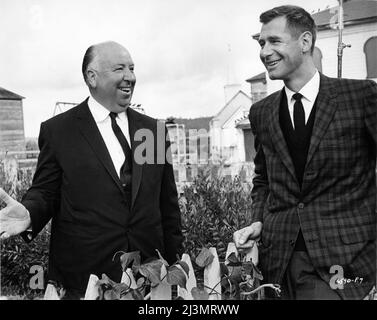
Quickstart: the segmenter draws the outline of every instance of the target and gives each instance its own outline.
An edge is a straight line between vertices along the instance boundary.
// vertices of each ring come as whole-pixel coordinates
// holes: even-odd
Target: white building
[[[225,105],[213,118],[210,122],[210,130],[211,158],[214,163],[223,162],[226,164],[230,165],[235,163],[244,162],[246,157],[245,152],[244,131],[236,126],[240,119],[244,119],[248,114],[252,102],[250,97],[242,91],[240,89]]]

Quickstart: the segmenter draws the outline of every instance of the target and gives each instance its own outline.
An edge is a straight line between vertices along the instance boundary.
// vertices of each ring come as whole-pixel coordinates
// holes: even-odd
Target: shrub
[[[203,247],[216,247],[220,259],[225,259],[227,244],[233,241],[233,232],[250,224],[250,215],[251,201],[250,197],[251,185],[243,183],[238,175],[232,179],[211,175],[212,167],[206,169],[201,171],[190,186],[183,188],[183,194],[179,200],[182,216],[182,220],[184,239],[184,246],[185,252],[189,254],[193,261]]]
[[[29,283],[33,274],[30,274],[30,268],[34,265],[41,266],[46,273],[47,271],[50,233],[48,225],[32,242],[28,244],[20,237],[13,237],[1,243],[1,266],[0,270],[1,276],[1,280],[0,295],[18,295],[27,299],[31,299],[43,295],[44,290],[35,290],[31,289]],[[25,193],[31,184],[32,176],[32,172],[24,173],[20,171],[17,183],[13,184],[6,180],[5,175],[0,166],[0,185],[9,195],[19,201]],[[0,204],[0,209],[4,207],[4,204]]]

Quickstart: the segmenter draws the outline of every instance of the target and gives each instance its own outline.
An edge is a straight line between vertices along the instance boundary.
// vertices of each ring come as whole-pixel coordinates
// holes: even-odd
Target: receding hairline
[[[114,41],[105,41],[107,42],[103,42],[93,45],[92,46],[92,58],[89,64],[88,63],[88,67],[94,63],[97,62],[99,57],[104,53],[104,49],[113,48],[124,50],[128,53],[127,54],[131,56],[129,52],[125,47],[118,43]]]

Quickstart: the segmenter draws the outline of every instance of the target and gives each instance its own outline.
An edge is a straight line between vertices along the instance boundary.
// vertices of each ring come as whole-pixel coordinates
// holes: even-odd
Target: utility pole
[[[338,47],[337,51],[338,61],[338,78],[342,78],[342,62],[343,52],[344,48],[349,47],[351,47],[351,45],[346,45],[344,44],[342,39],[344,26],[343,21],[344,16],[343,13],[343,0],[337,0],[339,1],[338,20]]]

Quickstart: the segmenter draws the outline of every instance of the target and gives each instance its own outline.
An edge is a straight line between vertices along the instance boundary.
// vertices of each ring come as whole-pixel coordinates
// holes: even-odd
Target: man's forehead
[[[126,48],[122,46],[117,44],[110,43],[108,44],[101,45],[95,48],[94,53],[94,57],[93,61],[96,61],[97,63],[109,65],[116,64],[133,64],[132,58]]]
[[[265,36],[281,34],[285,33],[289,31],[287,27],[287,21],[285,17],[277,17],[266,23],[264,23],[261,28],[260,37]]]

